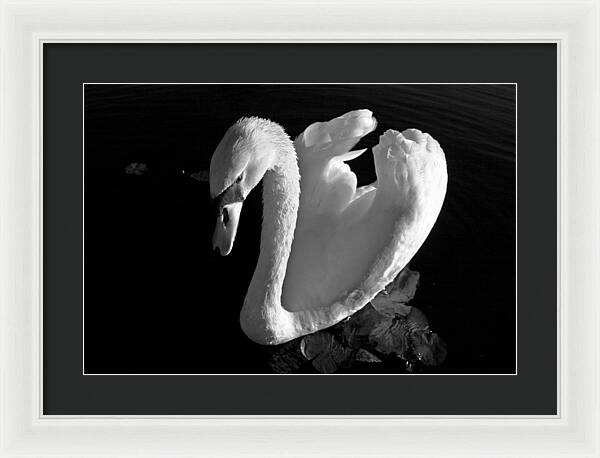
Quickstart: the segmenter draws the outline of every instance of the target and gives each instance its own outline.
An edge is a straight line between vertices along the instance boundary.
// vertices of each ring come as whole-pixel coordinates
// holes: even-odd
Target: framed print
[[[545,230],[556,219],[555,200],[546,207],[516,196],[518,170],[540,169],[547,151],[555,149],[555,137],[534,135],[555,124],[556,45],[292,44],[75,45],[44,45],[46,257],[45,284],[58,284],[83,275],[82,290],[69,289],[69,295],[47,288],[44,311],[44,412],[50,414],[96,413],[161,414],[161,409],[121,388],[126,401],[113,402],[115,391],[101,388],[110,378],[117,387],[128,376],[136,376],[138,396],[147,381],[179,396],[167,410],[184,414],[357,414],[484,413],[479,400],[461,390],[497,395],[485,409],[505,414],[557,414],[556,361],[535,357],[518,351],[516,325],[536,328],[535,338],[547,348],[556,347],[555,303],[551,287],[544,301],[526,299],[541,287],[517,289],[517,236],[521,241],[520,259],[548,257],[528,283],[548,285],[555,281],[554,232]],[[272,135],[262,123],[287,133],[290,152],[275,152],[273,157],[292,157],[293,165],[276,165],[260,173],[260,154],[229,151],[228,129],[259,129],[250,138]],[[392,402],[381,392],[351,407],[340,401],[368,382],[390,387],[402,384],[423,396],[439,379],[443,378],[447,387],[442,399],[428,403]],[[386,61],[413,59],[418,69],[403,82],[357,70],[350,79],[350,59],[368,60],[373,53]],[[444,58],[466,64],[481,55],[489,63],[466,84],[458,72],[447,76],[449,83],[428,82],[426,64]],[[401,155],[422,151],[441,159],[415,171],[415,187],[433,188],[433,198],[403,196]],[[244,66],[250,55],[258,70],[277,60],[290,70],[274,83],[258,71],[232,76],[231,62]],[[163,50],[172,67],[200,61],[199,69],[173,73],[171,84],[151,69]],[[535,185],[551,197],[555,186],[555,163],[546,163],[545,179]],[[269,307],[295,321],[290,335],[286,323],[247,318],[269,316]],[[538,303],[543,320],[533,323],[518,303]],[[542,390],[526,391],[527,368],[535,366]],[[516,150],[534,140],[543,146],[517,162]],[[70,152],[61,140],[76,128],[81,139]],[[321,62],[318,77],[294,63],[309,60]],[[248,178],[228,180],[223,190],[212,188],[231,171]],[[428,219],[415,218],[416,232],[401,218],[415,211]],[[94,385],[97,402],[73,394]],[[524,98],[519,108],[523,134],[517,138],[518,86]],[[76,377],[66,378],[52,368],[69,365]],[[294,207],[285,218],[269,214],[284,205]],[[64,225],[83,228],[82,238],[64,232]],[[237,394],[217,395],[222,384],[232,384]],[[366,303],[351,303],[348,291],[366,296]],[[388,73],[399,79],[403,70],[390,63]],[[76,270],[63,269],[65,256],[84,261],[68,263]],[[234,230],[227,248],[217,238]],[[271,172],[286,183],[269,185]],[[338,381],[329,389],[323,383],[326,375]],[[67,71],[75,51],[78,70]],[[299,185],[299,200],[286,191]],[[415,238],[415,242],[387,242],[396,238]],[[275,303],[251,298],[274,295]],[[59,222],[51,216],[69,207]],[[213,207],[225,201],[216,220]],[[293,399],[284,393],[289,388],[298,392]],[[190,383],[201,392],[185,393]],[[127,77],[127,65],[139,72]],[[321,165],[324,154],[336,155]],[[466,316],[474,325],[463,328]],[[386,260],[401,257],[398,265]]]
[[[597,235],[598,111],[598,4],[594,2],[539,4],[468,3],[468,14],[443,3],[379,5],[324,3],[318,16],[305,4],[176,3],[169,6],[149,3],[95,4],[52,2],[45,4],[3,3],[2,216],[8,222],[3,239],[2,361],[2,455],[211,455],[327,455],[345,453],[372,455],[559,455],[598,456],[598,288],[593,275],[600,265]]]

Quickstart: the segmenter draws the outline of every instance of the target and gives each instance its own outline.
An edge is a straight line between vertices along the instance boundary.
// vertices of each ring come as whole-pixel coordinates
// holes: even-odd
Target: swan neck
[[[273,289],[272,294],[280,301],[282,287],[285,276],[296,224],[299,198],[299,182],[296,163],[294,165],[296,169],[295,174],[291,165],[285,168],[275,168],[267,172],[263,181],[263,219],[260,249],[259,266],[264,265],[265,269],[272,276],[268,284]]]
[[[296,225],[300,192],[300,176],[293,144],[289,140],[289,145],[280,152],[273,167],[267,171],[263,179],[263,220],[260,247],[260,253],[256,269],[248,290],[241,316],[242,326],[246,328],[247,332],[252,339],[266,344],[279,338],[271,334],[276,330],[285,330],[284,322],[289,320],[289,314],[281,305],[281,296]],[[259,335],[250,335],[254,331]]]

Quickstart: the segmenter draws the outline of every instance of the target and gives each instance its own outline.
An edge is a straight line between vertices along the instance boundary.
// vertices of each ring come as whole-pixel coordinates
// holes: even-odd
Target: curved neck
[[[253,340],[264,343],[276,340],[275,332],[285,332],[286,324],[292,326],[289,315],[281,306],[281,295],[296,226],[300,192],[300,178],[296,155],[292,142],[288,140],[277,152],[276,164],[263,177],[263,219],[259,259],[245,299],[240,318],[242,327]]]

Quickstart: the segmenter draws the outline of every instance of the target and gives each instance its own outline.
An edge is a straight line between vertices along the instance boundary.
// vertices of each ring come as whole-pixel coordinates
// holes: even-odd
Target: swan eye
[[[243,179],[244,173],[243,173],[239,175],[235,181],[237,183],[241,182]]]
[[[227,225],[229,221],[229,217],[227,209],[225,207],[222,209],[223,221],[223,222],[225,226]]]

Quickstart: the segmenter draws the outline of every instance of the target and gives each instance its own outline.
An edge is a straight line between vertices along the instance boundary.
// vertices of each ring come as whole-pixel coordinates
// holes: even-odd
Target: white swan
[[[356,110],[327,122],[311,124],[293,143],[280,125],[268,120],[253,117],[239,119],[226,133],[212,156],[209,175],[211,197],[216,199],[218,212],[213,244],[224,256],[231,252],[244,199],[263,177],[263,219],[259,259],[240,314],[240,323],[245,333],[259,344],[279,344],[333,325],[363,307],[393,279],[414,255],[427,237],[439,214],[445,195],[447,180],[445,156],[437,141],[414,128],[400,132],[387,130],[373,149],[377,179],[372,185],[356,188],[356,177],[345,162],[358,156],[366,150],[349,151],[362,137],[375,129],[377,124],[370,110]]]

